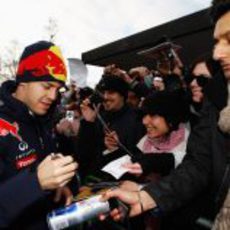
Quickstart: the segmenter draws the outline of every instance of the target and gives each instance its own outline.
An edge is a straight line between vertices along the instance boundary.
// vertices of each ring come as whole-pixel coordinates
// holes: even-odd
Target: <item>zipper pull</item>
[[[39,137],[40,145],[41,143],[41,148],[44,149],[44,142],[42,138],[43,137]]]

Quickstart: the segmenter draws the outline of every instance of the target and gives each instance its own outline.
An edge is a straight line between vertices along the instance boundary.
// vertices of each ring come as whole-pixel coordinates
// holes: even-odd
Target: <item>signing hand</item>
[[[78,165],[73,159],[71,156],[64,156],[60,154],[56,154],[57,157],[54,158],[51,154],[45,158],[39,165],[37,169],[37,174],[40,185],[43,190],[52,190],[61,187],[65,186],[72,178],[75,175]]]

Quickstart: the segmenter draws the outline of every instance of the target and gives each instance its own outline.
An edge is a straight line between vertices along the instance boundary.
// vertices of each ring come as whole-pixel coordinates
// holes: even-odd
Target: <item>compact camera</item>
[[[65,118],[69,121],[73,121],[74,119],[74,111],[70,110],[67,110],[65,116]]]

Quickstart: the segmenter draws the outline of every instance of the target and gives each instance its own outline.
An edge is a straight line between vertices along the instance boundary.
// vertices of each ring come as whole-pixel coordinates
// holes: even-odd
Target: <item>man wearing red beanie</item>
[[[54,113],[59,90],[64,85],[66,78],[66,68],[59,48],[52,43],[44,41],[40,41],[25,48],[20,60],[16,77],[16,81],[8,81],[3,83],[0,93],[0,182],[0,228],[15,229],[48,229],[46,222],[46,214],[54,208],[55,194],[59,196],[64,195],[66,199],[66,203],[70,203],[72,193],[66,185],[74,176],[77,165],[71,156],[64,156],[56,151],[56,145],[53,139],[52,130],[52,117]],[[57,200],[61,199],[56,197]]]

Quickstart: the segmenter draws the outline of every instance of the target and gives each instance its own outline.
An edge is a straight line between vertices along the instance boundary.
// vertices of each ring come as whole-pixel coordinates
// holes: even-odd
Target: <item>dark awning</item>
[[[212,37],[212,28],[208,12],[208,9],[206,9],[161,25],[144,31],[125,38],[86,52],[82,54],[82,59],[84,63],[99,66],[105,66],[114,63],[126,70],[134,66],[145,65],[151,68],[155,65],[154,61],[137,54],[139,51],[153,47],[164,36],[168,36],[174,43],[183,47],[179,54],[187,65],[189,63],[197,57],[205,53],[211,53],[213,44]]]

